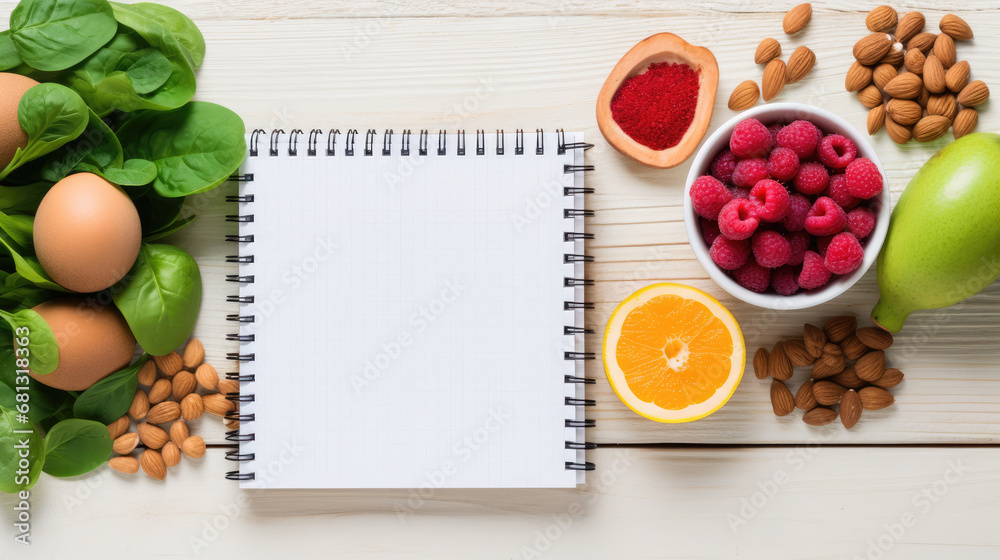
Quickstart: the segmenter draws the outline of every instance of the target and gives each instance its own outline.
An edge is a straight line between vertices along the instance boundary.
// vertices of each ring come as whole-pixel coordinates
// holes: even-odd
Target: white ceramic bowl
[[[750,109],[734,117],[717,129],[704,143],[694,157],[686,182],[684,197],[685,224],[690,244],[698,260],[714,281],[728,293],[741,300],[760,307],[778,310],[804,309],[829,301],[847,290],[860,279],[875,261],[886,236],[890,216],[891,198],[887,181],[882,193],[870,202],[869,207],[876,212],[876,224],[870,235],[861,242],[866,252],[862,265],[851,274],[832,278],[828,284],[816,290],[798,292],[790,296],[773,293],[757,293],[742,287],[728,274],[714,263],[709,255],[709,246],[705,242],[701,233],[698,216],[694,211],[689,195],[690,188],[696,178],[709,173],[711,162],[717,154],[728,148],[729,139],[736,124],[746,118],[755,118],[767,125],[779,122],[787,123],[796,120],[809,120],[818,126],[825,134],[836,133],[851,139],[856,145],[859,157],[866,157],[874,161],[883,177],[887,179],[886,173],[874,150],[865,137],[842,118],[828,111],[804,104],[792,103],[771,103]]]

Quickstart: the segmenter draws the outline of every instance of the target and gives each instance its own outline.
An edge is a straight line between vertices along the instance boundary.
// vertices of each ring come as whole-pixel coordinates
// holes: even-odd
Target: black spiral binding
[[[238,407],[242,403],[254,403],[255,394],[226,393],[225,397],[235,404],[235,410],[225,415],[225,420],[239,422],[239,428],[226,432],[226,440],[239,443],[255,441],[255,433],[241,431],[244,425],[255,421],[255,414],[241,414]],[[344,136],[344,156],[354,157],[357,130],[349,129],[345,135],[338,129],[331,129],[327,134],[326,156],[336,156],[338,136]],[[581,142],[566,143],[564,131],[560,128],[557,132],[557,154],[565,154],[568,150],[589,149],[594,145]],[[308,134],[306,156],[316,156],[318,143],[323,131],[313,128]],[[256,128],[251,134],[249,145],[249,157],[258,157],[260,140],[267,132]],[[363,156],[374,156],[377,131],[369,128],[365,134]],[[305,133],[298,128],[289,133],[288,156],[298,156],[298,139]],[[268,155],[277,156],[283,130],[273,130],[269,137]],[[405,157],[410,155],[411,129],[403,129],[398,153]],[[586,254],[567,253],[562,257],[565,264],[593,262],[594,258]],[[229,352],[226,358],[237,364],[255,361],[255,353]],[[594,235],[586,232],[567,231],[563,233],[563,242],[595,239]],[[429,130],[420,130],[418,138],[418,155],[428,156]],[[255,461],[255,453],[226,452],[226,460],[238,462]],[[595,463],[567,461],[564,468],[575,471],[595,471]],[[594,420],[564,419],[565,428],[592,428],[596,424]],[[391,156],[393,129],[383,132],[381,156]],[[486,155],[485,130],[476,130],[475,155]],[[565,397],[564,405],[576,407],[589,407],[597,404],[591,399]],[[240,481],[255,481],[255,473],[242,473],[238,470],[226,472],[226,479]],[[229,274],[225,281],[241,285],[254,283],[254,275]],[[516,129],[514,155],[525,155],[524,129]],[[589,442],[565,441],[565,450],[590,450],[596,448],[596,444]],[[593,210],[564,209],[564,219],[593,217]],[[595,353],[565,351],[564,360],[595,360]],[[563,287],[593,286],[592,279],[565,277]],[[593,329],[568,325],[564,327],[564,336],[594,334]],[[228,222],[251,223],[255,219],[251,212],[225,216]],[[589,302],[565,301],[564,310],[589,310],[595,307]],[[228,314],[226,320],[239,324],[254,323],[255,315]],[[226,235],[226,241],[241,245],[254,242],[254,235]],[[536,128],[535,155],[545,155],[544,131]],[[595,379],[565,374],[564,383],[594,385]],[[594,193],[594,189],[580,187],[564,187],[564,197]],[[247,383],[255,381],[255,374],[226,373],[226,379]],[[439,132],[436,154],[443,157],[447,154],[446,130]],[[236,295],[226,296],[228,303],[254,304],[254,296]],[[226,263],[254,263],[253,255],[231,255],[226,257]],[[591,171],[595,168],[590,165],[564,165],[565,174]],[[502,156],[505,152],[503,129],[496,130],[496,154]],[[465,130],[458,132],[457,156],[466,156]],[[227,196],[227,202],[249,204],[254,202],[253,195]],[[237,342],[254,342],[254,335],[226,334],[226,340]],[[230,178],[235,181],[249,182],[255,180],[252,173]]]

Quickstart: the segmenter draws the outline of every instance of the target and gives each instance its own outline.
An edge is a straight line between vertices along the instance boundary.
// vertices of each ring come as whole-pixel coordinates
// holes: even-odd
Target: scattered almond
[[[872,384],[883,389],[888,389],[897,386],[903,379],[904,375],[898,368],[887,368],[884,374],[879,379],[874,381]]]
[[[962,18],[954,14],[947,14],[940,19],[939,27],[942,33],[949,35],[954,40],[971,40],[974,36],[972,29]]]
[[[194,370],[204,361],[205,355],[205,350],[202,342],[196,338],[192,338],[185,347],[182,359],[183,367]]]
[[[829,378],[829,380],[843,387],[851,389],[858,389],[866,385],[866,381],[857,376],[854,366],[846,369],[844,371]]]
[[[812,409],[803,415],[803,421],[807,424],[814,426],[821,426],[829,424],[836,420],[838,413],[832,409],[820,406]]]
[[[204,440],[198,436],[191,436],[184,441],[181,446],[181,449],[184,454],[192,458],[200,458],[204,456],[206,449]]]
[[[868,382],[872,382],[880,378],[883,374],[885,370],[885,355],[883,350],[874,350],[860,357],[854,365],[855,371],[858,377]]]
[[[770,398],[773,411],[776,416],[784,416],[792,412],[795,407],[795,400],[786,385],[781,381],[776,379],[772,379],[770,390]]]
[[[204,405],[205,411],[218,416],[223,416],[235,408],[234,403],[227,399],[222,394],[212,394],[210,395],[204,395],[202,399]]]
[[[183,368],[183,361],[180,355],[176,351],[164,356],[154,356],[153,359],[160,373],[168,377],[172,377]]]
[[[733,91],[729,99],[728,108],[734,111],[742,111],[754,106],[757,102],[760,96],[760,91],[755,81],[751,80],[746,80],[738,85]]]
[[[149,387],[156,381],[157,370],[155,362],[151,360],[147,360],[140,368],[137,374],[137,380],[139,384]]]
[[[797,339],[793,339],[784,342],[783,347],[791,363],[795,367],[803,367],[812,365],[816,359],[812,357],[810,353],[806,349],[803,340]]]
[[[888,136],[895,142],[899,144],[906,144],[912,139],[912,128],[908,126],[902,125],[895,122],[890,117],[886,116],[884,123]]]
[[[883,95],[876,85],[872,84],[860,90],[857,94],[858,99],[865,107],[872,108],[881,105],[883,102]]]
[[[884,87],[884,92],[891,97],[899,99],[912,99],[918,97],[924,84],[919,75],[911,73],[902,73],[890,80]]]
[[[181,407],[179,403],[171,401],[166,401],[153,406],[150,410],[146,418],[147,423],[158,424],[164,424],[176,421],[181,415]]]
[[[850,389],[843,395],[840,407],[840,416],[842,424],[846,429],[852,429],[857,423],[861,417],[863,406],[859,395],[854,389]]]
[[[793,370],[792,365],[784,349],[782,342],[777,342],[769,353],[768,362],[768,373],[776,380],[784,381],[792,377]]]
[[[165,443],[169,440],[169,436],[163,429],[148,423],[139,423],[136,428],[139,437],[141,441],[147,448],[154,449],[161,449]]]
[[[894,42],[891,36],[885,33],[873,33],[858,41],[855,45],[853,50],[853,54],[856,60],[862,64],[867,65],[875,65],[888,53]]]
[[[239,420],[231,419],[226,419],[224,424],[228,429],[233,430],[239,430],[240,424]]]
[[[920,142],[928,142],[936,140],[944,135],[952,125],[951,120],[944,116],[938,115],[927,115],[919,120],[914,126],[912,131],[914,139]]]
[[[837,344],[832,342],[829,342],[823,346],[823,358],[829,364],[833,365],[837,361],[831,361],[827,358],[842,357],[842,349]]]
[[[754,57],[755,64],[766,64],[771,60],[781,55],[781,47],[779,42],[772,38],[766,38],[761,41],[757,48]]]
[[[866,18],[866,25],[869,30],[873,32],[887,32],[897,25],[898,15],[895,9],[890,6],[883,5],[875,8],[869,12]]]
[[[964,107],[974,107],[979,105],[986,101],[989,97],[989,89],[984,82],[980,80],[976,80],[965,86],[959,93],[956,100]]]
[[[913,51],[920,54],[925,57],[929,54],[933,46],[937,36],[936,34],[924,32],[926,33],[919,33],[909,40],[907,44],[907,51]]]
[[[762,96],[765,101],[770,101],[779,93],[786,83],[786,66],[785,62],[779,59],[772,59],[765,67],[762,79]]]
[[[940,61],[944,68],[949,68],[957,62],[957,55],[954,41],[949,35],[942,33],[935,38],[933,49],[934,54]]]
[[[121,417],[107,426],[109,431],[110,437],[113,441],[127,432],[131,424],[131,422],[128,414]]]
[[[857,330],[856,335],[861,342],[866,346],[874,350],[885,350],[892,346],[894,340],[892,334],[885,330],[878,327],[865,327]]]
[[[903,44],[898,42],[895,42],[884,56],[879,60],[879,64],[887,64],[895,68],[900,67],[903,63],[905,55],[905,50]]]
[[[873,386],[861,388],[858,393],[860,397],[863,408],[870,410],[879,410],[887,407],[894,403],[894,397],[886,390],[882,388]]]
[[[151,449],[146,449],[140,457],[140,463],[143,471],[149,476],[155,479],[162,480],[166,479],[166,466],[162,456],[159,452]]]
[[[795,394],[794,401],[796,407],[805,411],[810,410],[818,405],[813,393],[814,380],[810,379],[801,385]]]
[[[976,126],[978,121],[978,113],[976,109],[972,108],[964,108],[958,112],[953,122],[953,135],[955,139],[959,138],[967,134],[971,133]]]
[[[839,316],[831,319],[824,325],[823,329],[829,342],[840,343],[856,331],[857,325],[856,317],[850,316]]]
[[[814,379],[824,379],[835,375],[841,372],[845,367],[845,362],[841,361],[832,365],[820,359],[814,363],[811,376]]]
[[[945,91],[947,87],[945,78],[946,74],[943,66],[935,54],[930,54],[925,60],[923,71],[923,83],[930,93],[935,94],[939,94]]]
[[[820,380],[813,383],[813,396],[819,404],[829,406],[838,404],[846,391],[846,389],[838,384],[828,380]]]
[[[841,346],[844,357],[848,359],[855,360],[865,354],[869,349],[859,338],[857,333],[851,335],[841,343]]]
[[[850,92],[859,91],[871,83],[873,75],[873,69],[869,66],[863,65],[860,61],[855,61],[849,69],[845,78],[845,88]]]
[[[951,93],[930,95],[927,102],[926,107],[928,114],[935,115],[940,115],[952,119],[956,118],[958,111],[958,105],[955,95]]]
[[[140,467],[140,461],[134,457],[128,456],[124,456],[120,457],[114,457],[108,460],[109,466],[116,471],[128,474],[132,474],[137,473]]]
[[[785,33],[791,35],[799,32],[807,25],[811,18],[812,12],[812,7],[810,3],[804,3],[796,6],[787,12],[783,19],[783,29]]]
[[[786,71],[787,83],[796,83],[806,76],[814,66],[816,59],[815,53],[806,46],[799,46],[790,56],[787,65]]]
[[[948,90],[952,92],[958,93],[968,84],[970,71],[970,64],[966,61],[959,61],[945,72],[945,82]]]
[[[187,421],[191,421],[201,417],[204,413],[205,409],[203,401],[203,397],[195,393],[191,393],[184,397],[180,404],[181,416]]]
[[[206,390],[211,391],[217,390],[219,379],[216,369],[210,364],[206,363],[199,365],[195,373],[197,384]]]
[[[120,455],[128,455],[135,449],[139,442],[139,436],[135,433],[126,433],[117,438],[113,442],[113,452]]]
[[[172,396],[177,401],[181,400],[196,389],[197,385],[195,375],[187,371],[181,371],[174,376],[172,382]]]
[[[914,11],[905,14],[900,18],[896,28],[896,36],[897,40],[905,44],[912,38],[923,30],[925,25],[925,18],[922,13]]]
[[[177,445],[180,446],[190,435],[189,426],[183,421],[177,421],[172,424],[170,428],[170,440]]]
[[[806,349],[813,358],[818,358],[822,356],[823,348],[827,341],[827,336],[824,331],[810,324],[805,324],[803,329],[804,339],[804,344]]]
[[[926,57],[919,49],[911,49],[913,48],[907,50],[904,59],[904,66],[909,73],[922,74]]]
[[[769,351],[765,348],[760,348],[754,353],[753,364],[754,373],[756,378],[762,380],[767,378],[769,374],[768,373],[767,367],[769,356]]]
[[[162,457],[166,467],[173,467],[179,464],[181,460],[181,452],[178,446],[171,441],[165,444],[161,452]]]
[[[133,401],[128,411],[128,415],[132,420],[136,421],[144,419],[148,413],[150,404],[146,393],[140,389],[136,391]]]
[[[912,125],[919,121],[923,114],[923,110],[919,103],[911,100],[897,99],[890,99],[886,105],[886,113],[896,122],[903,125]]]
[[[224,378],[224,379],[219,380],[218,390],[220,394],[224,395],[236,394],[240,394],[240,385],[238,381],[232,379],[228,379]]]
[[[898,75],[896,68],[890,64],[880,64],[873,70],[873,83],[881,92],[889,82]]]
[[[885,106],[882,104],[870,109],[867,118],[867,128],[869,135],[873,135],[879,131],[884,126],[885,120]]]
[[[155,381],[148,393],[148,397],[151,404],[158,404],[166,400],[170,397],[171,393],[172,384],[170,379],[162,378]]]

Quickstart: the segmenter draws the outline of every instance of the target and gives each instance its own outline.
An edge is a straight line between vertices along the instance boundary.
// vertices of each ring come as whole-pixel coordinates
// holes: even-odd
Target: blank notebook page
[[[445,156],[436,151],[443,138],[428,134],[429,153],[419,156],[418,136],[413,134],[410,156],[401,155],[402,134],[389,137],[389,155],[383,155],[384,136],[367,156],[360,136],[353,156],[345,153],[342,134],[332,156],[321,145],[317,155],[308,155],[303,138],[292,156],[287,135],[248,159],[241,171],[254,179],[241,184],[241,195],[253,195],[253,201],[241,203],[240,214],[253,216],[253,222],[240,223],[240,235],[253,235],[253,242],[241,244],[240,255],[254,260],[240,265],[240,275],[254,279],[241,285],[240,295],[254,300],[241,306],[241,315],[255,318],[240,325],[241,353],[254,359],[240,364],[241,374],[255,376],[240,389],[255,400],[242,405],[241,414],[254,414],[242,431],[254,433],[252,442],[241,443],[242,471],[256,474],[245,488],[318,488],[569,487],[581,482],[580,473],[564,468],[579,452],[566,450],[566,442],[582,440],[564,421],[577,418],[577,409],[564,403],[580,389],[564,382],[564,375],[577,375],[581,364],[563,359],[566,351],[582,350],[582,339],[564,335],[564,326],[583,322],[563,305],[576,295],[562,281],[583,269],[564,262],[564,254],[578,252],[562,233],[581,229],[581,221],[563,214],[583,197],[564,196],[563,189],[582,182],[563,166],[582,163],[582,149],[556,153],[556,134],[545,134],[546,154],[537,156],[533,134],[524,154],[514,155],[515,135],[504,135],[504,155],[497,154],[498,135],[487,134],[482,156],[471,142],[465,155],[456,154],[457,135],[444,137]]]

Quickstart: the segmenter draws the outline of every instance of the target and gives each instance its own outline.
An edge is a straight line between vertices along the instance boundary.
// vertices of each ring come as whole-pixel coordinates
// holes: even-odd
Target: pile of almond
[[[758,349],[753,360],[754,373],[758,379],[772,378],[770,396],[773,411],[778,416],[789,415],[796,407],[804,411],[803,421],[814,426],[826,425],[837,419],[839,406],[839,416],[845,428],[850,429],[859,421],[863,410],[878,410],[892,405],[895,399],[888,390],[903,381],[903,373],[895,368],[886,368],[885,352],[893,343],[893,335],[878,327],[865,327],[858,330],[856,318],[848,316],[840,316],[831,319],[820,329],[810,324],[804,324],[803,338],[780,341],[769,352],[764,348]],[[793,377],[793,367],[811,367],[811,376],[797,390],[794,396],[786,384]]]
[[[220,378],[213,366],[204,362],[205,352],[203,344],[193,337],[183,349],[183,354],[176,351],[164,356],[155,356],[143,364],[137,375],[139,387],[127,414],[108,426],[116,456],[109,460],[110,467],[122,473],[136,473],[141,468],[150,477],[160,480],[166,479],[167,468],[179,465],[183,454],[193,459],[203,457],[207,448],[202,437],[191,435],[188,422],[198,419],[206,412],[222,417],[236,409],[236,404],[225,397],[229,393],[239,393],[239,382]],[[227,420],[225,425],[231,429],[238,429],[238,421]],[[139,457],[134,453],[142,446]],[[134,421],[135,432],[130,431]]]
[[[781,51],[781,44],[773,38],[765,38],[759,45],[754,56],[755,64],[765,65],[760,89],[755,81],[748,80],[741,83],[733,90],[727,106],[734,111],[742,111],[748,109],[756,104],[763,91],[764,102],[769,101],[779,94],[785,85],[798,82],[808,74],[815,64],[816,56],[808,47],[800,46],[790,56],[787,63],[780,59]],[[783,28],[786,34],[792,35],[801,31],[811,19],[812,7],[808,2],[793,8],[786,13],[783,22]]]
[[[970,64],[957,59],[955,42],[973,39],[971,27],[959,16],[948,14],[942,17],[939,24],[940,34],[925,32],[925,15],[915,11],[906,13],[900,18],[892,7],[883,5],[871,10],[865,24],[872,33],[856,43],[853,50],[855,61],[846,73],[845,86],[848,91],[856,92],[861,103],[870,109],[867,121],[868,133],[873,135],[884,126],[891,139],[901,144],[914,140],[926,142],[938,139],[951,128],[956,139],[971,132],[979,121],[976,107],[988,100],[990,90],[982,80],[970,81]]]

